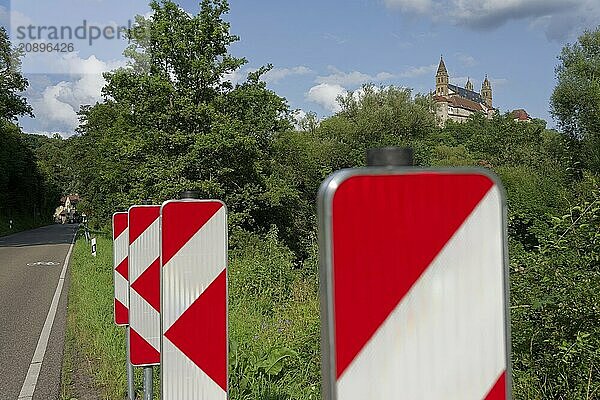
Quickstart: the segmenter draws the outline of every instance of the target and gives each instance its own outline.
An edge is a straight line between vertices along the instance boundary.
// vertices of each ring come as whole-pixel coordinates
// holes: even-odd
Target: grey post
[[[152,400],[153,398],[153,367],[151,366],[146,366],[148,367],[144,367],[143,383],[144,389],[144,395],[143,399],[146,400]]]
[[[199,199],[200,195],[199,191],[194,191],[188,190],[181,193],[180,194],[180,199]]]
[[[414,166],[414,152],[412,148],[388,147],[378,148],[369,150],[367,156],[367,165],[370,167],[385,167]]]
[[[129,344],[130,340],[130,328],[127,324],[126,331],[126,365],[127,373],[128,395],[128,400],[135,400],[134,372],[134,368],[130,360],[130,348]]]
[[[153,366],[147,366],[143,368],[143,393],[144,391],[143,398],[145,400],[153,400]],[[141,205],[151,205],[152,201],[147,199],[141,201]]]

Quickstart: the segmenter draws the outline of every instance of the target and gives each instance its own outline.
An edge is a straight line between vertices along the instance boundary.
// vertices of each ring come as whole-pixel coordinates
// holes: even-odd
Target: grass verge
[[[78,238],[73,250],[70,269],[71,278],[69,294],[67,334],[65,366],[63,368],[63,381],[72,383],[73,377],[72,369],[78,365],[73,360],[75,349],[89,367],[89,372],[92,376],[95,387],[88,390],[97,390],[99,399],[124,399],[126,395],[126,371],[125,328],[114,325],[113,308],[113,290],[112,239],[101,234],[97,234],[97,258],[91,255],[90,246],[82,237]],[[142,395],[142,371],[137,367],[135,379],[138,396]],[[158,399],[158,371],[155,371],[155,394],[154,398]],[[72,396],[68,388],[64,388],[64,396]]]
[[[279,242],[276,232],[261,236],[241,232],[234,235],[235,246],[230,255],[229,278],[230,399],[287,399],[310,400],[320,398],[319,308],[317,290],[316,253],[300,268],[295,265],[292,252]],[[66,359],[62,378],[67,386],[73,381],[73,349],[89,363],[96,387],[102,399],[124,399],[126,394],[125,346],[125,330],[113,324],[113,288],[112,241],[109,237],[97,235],[98,255],[91,257],[89,244],[82,238],[78,239],[74,248],[70,267],[71,279],[69,297],[66,354],[71,360]],[[142,389],[142,369],[136,368],[136,387],[140,397]],[[159,398],[158,368],[155,369],[155,399]],[[67,387],[63,390],[65,398],[72,395]]]

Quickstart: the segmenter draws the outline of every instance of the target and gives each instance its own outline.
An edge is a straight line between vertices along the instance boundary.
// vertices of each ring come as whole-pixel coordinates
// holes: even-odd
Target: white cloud
[[[28,134],[41,135],[52,138],[53,137],[57,134],[61,136],[64,140],[65,139],[69,136],[62,132],[43,131],[35,130],[31,131],[27,131],[26,133]]]
[[[268,83],[277,83],[282,80],[290,76],[299,75],[306,75],[314,72],[306,66],[297,66],[290,68],[274,68],[269,71],[262,76],[263,80]]]
[[[341,110],[340,106],[337,100],[338,97],[347,93],[347,90],[339,84],[331,83],[320,83],[310,89],[306,95],[307,99],[320,105],[330,112],[334,113]]]
[[[475,58],[470,55],[463,53],[457,53],[455,54],[457,58],[460,61],[464,67],[471,67],[477,65],[477,62]]]
[[[28,16],[21,12],[16,10],[10,10],[3,6],[0,6],[0,23],[5,26],[10,25],[11,30],[15,30],[19,26],[27,26],[33,24],[33,20]],[[12,35],[13,31],[8,33]]]
[[[395,75],[388,72],[380,72],[375,75],[366,74],[358,71],[344,72],[330,65],[328,68],[331,74],[324,76],[318,76],[316,79],[316,83],[343,86],[358,86],[367,83],[372,83],[386,81],[395,78]]]
[[[220,82],[224,82],[228,81],[232,83],[234,85],[241,83],[246,79],[248,72],[251,72],[247,69],[242,70],[241,68],[233,71],[229,73],[223,75]]]
[[[488,78],[492,86],[492,87],[497,86],[503,86],[507,84],[508,84],[509,80],[505,78],[496,78],[490,77]]]
[[[404,78],[413,78],[424,75],[434,73],[437,69],[438,65],[434,64],[429,65],[425,66],[410,67],[401,73],[400,72],[399,77]]]
[[[386,5],[391,8],[396,8],[408,12],[426,13],[432,6],[432,0],[384,0]]]
[[[54,84],[50,84],[42,88],[37,88],[39,94],[29,100],[32,105],[36,119],[42,130],[53,131],[59,131],[63,133],[72,133],[79,124],[77,113],[82,105],[93,104],[101,100],[101,90],[105,83],[102,73],[125,65],[124,61],[104,62],[91,55],[88,59],[79,58],[74,52],[57,61],[72,79],[64,80]]]
[[[547,37],[552,40],[564,40],[582,29],[595,27],[600,16],[600,1],[595,0],[445,0],[384,0],[385,5],[389,8],[430,17],[433,21],[447,21],[477,30],[487,30],[496,28],[512,20],[529,20],[535,26],[541,26],[545,29]]]
[[[470,79],[473,84],[475,91],[479,91],[477,89],[482,84],[476,79],[471,78],[466,76],[461,76],[459,77],[450,77],[449,80],[450,84],[456,85],[457,86],[464,87],[467,81],[467,79]]]

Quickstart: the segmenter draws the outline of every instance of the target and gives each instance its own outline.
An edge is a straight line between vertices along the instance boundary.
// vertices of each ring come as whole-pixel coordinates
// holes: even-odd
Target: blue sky
[[[567,43],[573,43],[584,28],[594,28],[600,19],[600,2],[596,0],[370,0],[322,1],[230,0],[231,13],[225,18],[231,22],[232,32],[242,39],[230,48],[233,55],[246,57],[249,63],[230,78],[242,80],[247,72],[271,62],[275,69],[264,77],[270,88],[288,100],[291,108],[314,112],[322,118],[337,110],[335,99],[338,94],[358,89],[364,83],[410,87],[416,92],[426,93],[434,88],[434,77],[439,58],[443,54],[452,82],[463,85],[469,76],[478,90],[486,73],[491,80],[494,92],[494,105],[502,111],[524,108],[533,116],[545,119],[554,127],[549,112],[549,98],[555,84],[554,71],[561,48]],[[77,123],[75,113],[80,105],[98,101],[103,81],[99,73],[126,64],[121,54],[126,44],[122,41],[99,39],[91,46],[84,40],[75,42],[76,52],[62,55],[26,55],[23,68],[32,85],[26,94],[38,118],[19,121],[27,132],[59,132],[66,136],[71,135]],[[88,24],[104,28],[109,25],[124,25],[135,14],[149,11],[145,0],[54,0],[50,2],[35,0],[0,0],[5,9],[3,24],[10,19],[12,28],[29,24],[79,26],[85,18]],[[179,3],[190,12],[198,12],[197,1],[184,0]]]

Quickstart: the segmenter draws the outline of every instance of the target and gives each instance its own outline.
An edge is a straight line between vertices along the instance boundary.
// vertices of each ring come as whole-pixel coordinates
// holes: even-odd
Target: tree
[[[231,56],[227,47],[236,40],[223,16],[229,9],[225,0],[203,0],[198,14],[190,15],[173,2],[166,1],[150,3],[153,13],[149,18],[136,17],[136,25],[129,34],[132,44],[125,53],[130,59],[129,66],[105,74],[104,103],[82,108],[79,144],[86,151],[79,151],[77,158],[82,174],[83,193],[102,221],[112,212],[144,199],[162,200],[175,197],[184,189],[198,189],[203,196],[220,198],[226,201],[231,213],[231,221],[247,228],[268,230],[272,223],[284,224],[273,217],[272,208],[280,206],[281,194],[273,185],[273,139],[279,132],[291,129],[288,106],[285,100],[266,88],[260,77],[272,67],[267,66],[249,74],[245,82],[234,85],[227,77],[246,63],[245,59]]]
[[[551,97],[551,112],[557,119],[560,127],[573,141],[573,149],[579,153],[579,160],[587,167],[595,171],[600,171],[600,27],[593,31],[587,31],[579,37],[578,42],[564,47],[559,58],[561,63],[556,69],[556,73],[558,82]]]
[[[20,70],[21,66],[20,59],[22,55],[17,49],[13,48],[4,27],[0,27],[0,118],[6,121],[15,121],[17,117],[26,115],[33,116],[31,107],[23,96],[18,93],[24,91],[28,86],[28,81],[22,75]]]

